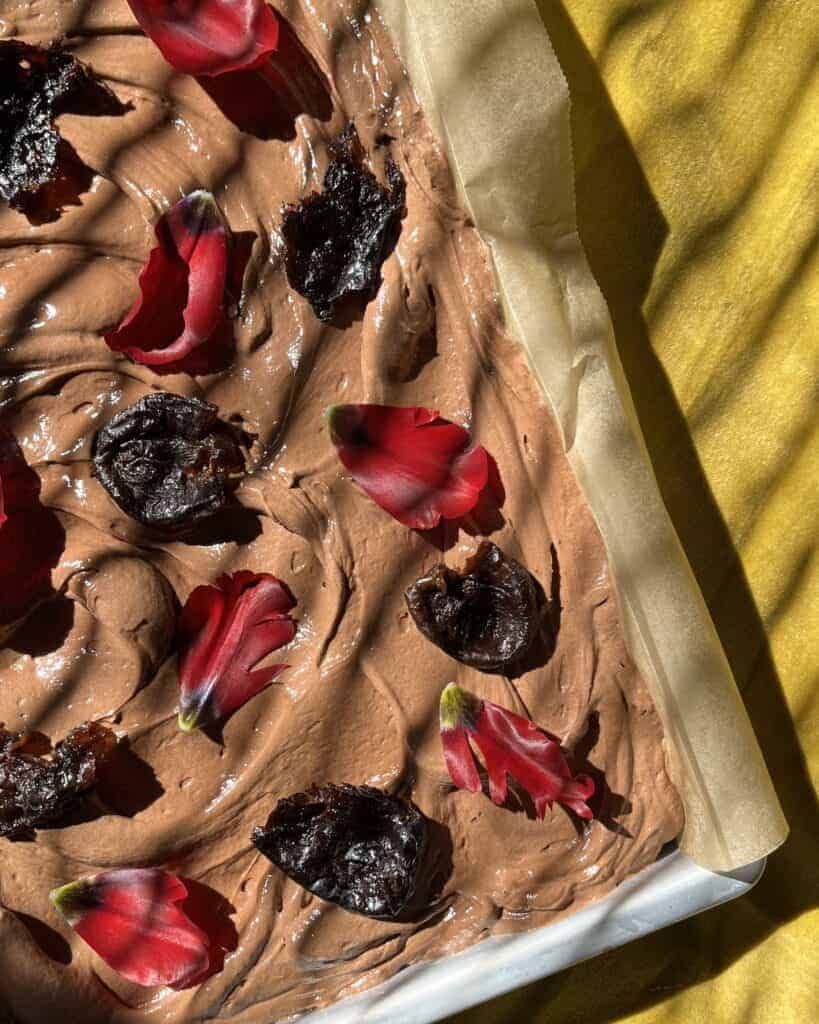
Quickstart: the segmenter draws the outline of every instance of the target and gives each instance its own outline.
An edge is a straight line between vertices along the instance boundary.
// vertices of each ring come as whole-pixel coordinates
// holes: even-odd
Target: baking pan
[[[413,965],[387,982],[359,996],[351,997],[325,1010],[310,1013],[299,1019],[315,1024],[429,1024],[521,986],[549,976],[585,960],[746,894],[757,884],[765,868],[766,858],[729,873],[714,873],[699,866],[675,847],[652,865],[630,878],[606,897],[558,921],[525,933],[489,938],[461,953],[432,963]]]

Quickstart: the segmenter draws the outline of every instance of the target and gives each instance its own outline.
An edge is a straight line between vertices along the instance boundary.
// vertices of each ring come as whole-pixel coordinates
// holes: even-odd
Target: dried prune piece
[[[246,467],[243,446],[251,439],[239,429],[218,419],[216,406],[197,399],[161,392],[148,395],[119,413],[95,438],[93,456],[95,474],[119,507],[130,516],[144,525],[162,530],[176,530],[189,527],[219,511],[227,505]]]
[[[61,206],[76,201],[77,195],[90,185],[90,173],[68,143],[62,139],[54,120],[61,113],[120,114],[125,108],[108,88],[96,79],[92,71],[70,54],[53,47],[46,49],[16,41],[1,41],[0,46],[0,199],[28,215],[32,221],[41,222],[56,217]]]
[[[485,540],[459,573],[443,564],[436,565],[428,575],[417,580],[406,590],[407,605],[416,625],[427,638],[458,661],[485,672],[495,672],[514,667],[527,652],[540,631],[542,618],[536,585],[530,573],[520,563],[508,557],[492,542]]]
[[[317,317],[324,321],[331,321],[345,300],[367,302],[377,291],[381,266],[396,242],[405,201],[405,181],[397,165],[389,158],[385,164],[387,188],[363,165],[364,153],[355,126],[351,124],[339,136],[332,148],[333,156],[323,181],[323,192],[311,194],[299,204],[285,208],[282,229],[286,245],[285,264],[290,285],[309,301]]]
[[[97,722],[87,722],[71,731],[65,739],[58,743],[51,758],[25,753],[26,736],[0,730],[0,836],[11,838],[30,836],[35,829],[59,819],[79,797],[95,785],[100,770],[112,757],[118,742],[116,735],[109,729]]]
[[[379,919],[396,919],[405,911],[415,895],[427,842],[427,821],[414,804],[369,786],[358,787],[345,784],[312,788],[279,801],[264,827],[255,828],[251,839],[255,846],[288,876],[309,891],[348,910]]]

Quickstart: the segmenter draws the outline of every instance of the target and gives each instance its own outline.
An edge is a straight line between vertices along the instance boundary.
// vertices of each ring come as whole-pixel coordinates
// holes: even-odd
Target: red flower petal
[[[475,759],[469,744],[466,732],[462,727],[442,730],[442,742],[446,766],[455,786],[460,789],[465,789],[471,792],[480,792],[482,787]]]
[[[183,198],[158,220],[155,231],[159,244],[151,252],[139,279],[141,295],[118,328],[104,337],[111,350],[123,352],[135,362],[162,368],[167,372],[199,372],[200,357],[199,348],[224,345],[224,333],[230,329],[225,310],[225,296],[228,272],[229,231],[213,196],[207,191],[199,190]]]
[[[488,457],[484,447],[469,448],[470,436],[464,428],[440,418],[438,412],[418,407],[397,407],[373,405],[342,405],[332,407],[328,414],[331,437],[341,460],[359,486],[378,504],[406,526],[416,529],[432,529],[442,519],[455,519],[470,513],[488,479]]]
[[[203,975],[209,967],[209,939],[177,905],[187,897],[187,888],[179,878],[162,870],[145,868],[110,871],[64,885],[50,893],[50,899],[84,941],[111,967],[129,980],[145,986],[166,985],[176,988],[187,987]]]
[[[538,817],[543,818],[554,800],[568,807],[581,818],[591,819],[594,815],[586,802],[594,792],[594,783],[588,776],[580,774],[573,777],[559,744],[541,732],[533,722],[489,701],[477,699],[452,683],[442,692],[440,710],[441,732],[446,764],[455,786],[474,792],[480,791],[481,786],[470,743],[475,744],[481,752],[489,777],[490,799],[501,805],[507,797],[507,775],[515,779],[532,797]]]
[[[296,626],[288,612],[297,604],[288,588],[274,576],[243,571],[221,577],[214,586],[200,586],[191,593],[179,619],[180,650],[179,669],[181,692],[180,728],[188,732],[207,722],[221,719],[267,686],[287,666],[280,664],[254,670],[254,666],[271,652],[289,643],[295,634]]]
[[[187,74],[212,76],[255,66],[277,48],[279,35],[278,19],[272,9],[261,0],[127,0],[141,27],[157,46],[167,61],[177,70]]]
[[[26,463],[15,439],[6,429],[0,427],[0,628],[14,624],[25,616],[33,607],[52,594],[51,571],[58,563],[64,546],[65,534],[56,515],[40,503],[40,481],[38,476]]]

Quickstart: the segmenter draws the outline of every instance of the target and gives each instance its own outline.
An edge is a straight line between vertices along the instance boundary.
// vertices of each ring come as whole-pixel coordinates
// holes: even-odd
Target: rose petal
[[[199,347],[223,347],[225,331],[230,329],[225,310],[225,295],[228,273],[229,231],[213,196],[207,191],[199,190],[183,198],[158,220],[155,232],[159,244],[151,252],[139,280],[141,295],[118,328],[104,337],[111,350],[124,353],[135,362],[175,372],[188,368],[190,373],[198,370],[193,361],[201,362]]]
[[[70,883],[54,890],[49,896],[53,904],[67,919],[77,933],[112,968],[129,980],[144,986],[166,985],[182,989],[193,983],[207,971],[209,964],[209,941],[207,935],[195,925],[177,905],[187,897],[187,888],[178,877],[158,869],[144,868],[111,871]]]
[[[254,670],[255,666],[273,651],[289,643],[295,634],[296,625],[288,613],[297,604],[288,588],[272,575],[243,571],[221,577],[214,586],[200,586],[191,593],[179,619],[180,652],[179,673],[181,692],[180,728],[188,732],[208,722],[223,718],[268,685],[287,666],[280,664]]]
[[[470,436],[464,428],[440,418],[438,412],[418,407],[397,407],[373,405],[342,405],[331,408],[328,414],[331,437],[342,462],[358,485],[380,506],[405,525],[415,529],[432,529],[443,519],[456,519],[469,513],[476,503],[488,477],[488,457],[484,447],[469,448]]]
[[[40,479],[34,470],[27,466],[16,440],[5,428],[0,427],[0,627],[12,625],[21,619],[37,604],[52,594],[51,571],[58,563],[66,541],[64,531],[55,514],[40,503]]]
[[[128,0],[129,6],[144,32],[152,39],[168,62],[179,71],[187,74],[212,76],[255,66],[277,48],[279,35],[278,19],[272,9],[261,0]]]
[[[492,702],[475,698],[452,683],[443,691],[441,699],[441,730],[446,764],[455,786],[477,792],[480,788],[477,771],[469,744],[473,743],[481,751],[489,778],[490,797],[495,804],[503,804],[507,795],[507,776],[514,778],[532,798],[538,817],[543,818],[548,808],[556,801],[568,807],[581,818],[591,819],[594,815],[586,802],[594,793],[594,783],[587,775],[573,777],[559,744],[547,736],[532,722]]]

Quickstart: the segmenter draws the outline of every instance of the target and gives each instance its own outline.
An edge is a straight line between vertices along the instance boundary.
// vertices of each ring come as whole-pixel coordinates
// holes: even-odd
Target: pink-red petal
[[[441,736],[445,762],[448,771],[454,785],[460,789],[465,789],[471,792],[480,792],[482,787],[475,759],[469,744],[466,731],[461,725],[454,728],[441,730]]]
[[[203,348],[220,350],[215,354],[221,358],[231,328],[226,311],[226,287],[228,282],[230,237],[228,228],[213,196],[207,191],[199,190],[181,199],[159,219],[155,228],[158,245],[152,250],[139,279],[140,295],[121,324],[104,337],[111,350],[122,352],[135,362],[169,372],[202,372]]]
[[[482,787],[474,755],[469,745],[466,729],[473,726],[475,715],[480,712],[480,702],[452,682],[441,693],[439,712],[442,744],[446,766],[454,784],[458,787],[473,792],[480,792]]]
[[[188,731],[226,716],[268,685],[287,665],[278,664],[257,669],[259,662],[275,650],[289,643],[295,635],[296,625],[289,613],[297,603],[286,585],[272,575],[244,571],[221,577],[215,584],[198,587],[191,593],[180,616],[178,633],[180,641],[179,671],[181,703],[179,721],[181,729]]]
[[[168,63],[177,70],[190,75],[211,76],[254,67],[278,48],[279,26],[275,12],[261,0],[127,0],[141,28],[157,46]]]
[[[146,868],[109,871],[65,885],[53,891],[50,898],[80,936],[108,965],[129,980],[144,986],[167,985],[176,988],[184,988],[196,982],[209,968],[209,937],[190,920],[178,905],[187,897],[187,888],[179,878],[160,869]]]
[[[542,818],[554,802],[560,802],[582,818],[592,819],[593,812],[586,802],[594,794],[594,783],[588,776],[580,774],[573,776],[559,744],[544,733],[531,721],[489,701],[479,701],[451,683],[441,697],[441,724],[445,758],[449,772],[456,786],[474,791],[477,773],[473,762],[470,769],[466,755],[471,756],[470,743],[479,749],[488,773],[490,798],[497,804],[504,804],[508,790],[508,777],[512,777],[532,798],[537,815]]]
[[[0,633],[21,619],[38,604],[52,594],[51,571],[58,563],[64,547],[65,532],[55,514],[40,503],[40,477],[27,465],[13,434],[0,426]]]
[[[331,437],[343,464],[358,485],[381,507],[406,526],[416,529],[431,530],[443,519],[457,519],[468,514],[475,506],[488,478],[488,456],[483,446],[470,447],[470,435],[463,427],[441,418],[436,411],[418,407],[396,407],[364,404],[334,406],[328,414]]]

